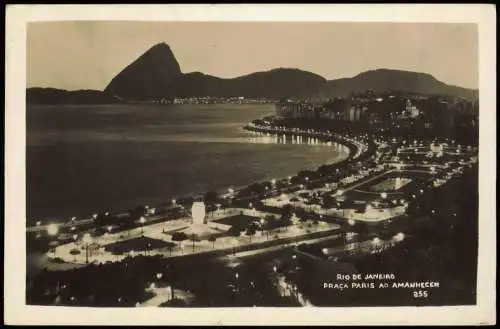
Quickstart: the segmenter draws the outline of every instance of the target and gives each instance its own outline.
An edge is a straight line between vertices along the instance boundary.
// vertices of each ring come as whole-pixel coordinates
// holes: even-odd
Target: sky
[[[229,78],[280,67],[292,67],[316,73],[328,79],[351,77],[367,70],[380,68],[397,69],[427,73],[448,84],[471,88],[478,88],[478,43],[477,24],[425,23],[276,22],[168,22],[106,21],[29,22],[27,37],[27,87],[50,87],[70,90],[85,89],[103,90],[113,77],[153,45],[164,41],[170,46],[184,73],[197,71],[224,78]]]

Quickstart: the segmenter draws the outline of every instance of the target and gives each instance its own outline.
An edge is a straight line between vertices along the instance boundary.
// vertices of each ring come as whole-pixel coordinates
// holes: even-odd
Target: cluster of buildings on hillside
[[[370,124],[384,124],[391,123],[405,126],[420,122],[427,128],[431,128],[436,121],[442,121],[445,125],[452,126],[456,124],[463,124],[464,117],[468,125],[477,125],[479,105],[477,101],[471,102],[463,99],[433,98],[419,95],[402,97],[388,96],[384,98],[378,97],[362,98],[364,97],[336,98],[325,103],[287,100],[282,100],[276,104],[276,117],[283,119],[319,119],[358,122],[366,122]]]
[[[283,101],[276,104],[276,116],[280,118],[294,118],[298,119],[303,118],[328,119],[335,120],[358,121],[362,120],[367,114],[369,111],[369,104],[366,102],[354,100],[349,100],[338,98],[333,101],[328,103],[297,102],[290,100]],[[408,99],[405,108],[400,113],[396,113],[402,118],[415,118],[419,116],[420,112],[418,108]],[[377,99],[378,103],[383,101],[381,99]]]

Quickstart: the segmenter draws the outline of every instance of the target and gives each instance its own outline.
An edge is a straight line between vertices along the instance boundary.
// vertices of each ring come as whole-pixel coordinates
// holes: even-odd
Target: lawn
[[[398,199],[406,195],[415,193],[425,185],[432,177],[430,174],[421,172],[403,171],[399,172],[391,172],[376,179],[357,187],[356,189],[345,192],[344,197],[348,199],[369,202],[375,199],[380,199],[380,192],[387,192],[389,200],[394,197]]]
[[[259,221],[261,219],[256,217],[244,215],[236,215],[224,218],[214,221],[216,222],[227,225],[234,226],[241,228],[247,228],[250,223],[255,221]]]
[[[132,250],[137,251],[142,251],[156,249],[172,247],[176,245],[173,243],[147,237],[139,237],[131,239],[110,244],[105,246],[105,250],[113,253],[114,254],[121,254],[129,252]]]
[[[377,192],[383,192],[396,191],[408,184],[413,180],[409,178],[403,178],[399,177],[391,178],[393,177],[389,178],[388,178],[381,182],[371,186],[371,190]]]

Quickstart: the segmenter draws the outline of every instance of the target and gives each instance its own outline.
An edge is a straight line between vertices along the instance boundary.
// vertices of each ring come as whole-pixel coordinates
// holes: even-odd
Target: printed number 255
[[[428,293],[429,292],[420,290],[418,291],[413,291],[413,297],[416,298],[426,298],[428,297]]]

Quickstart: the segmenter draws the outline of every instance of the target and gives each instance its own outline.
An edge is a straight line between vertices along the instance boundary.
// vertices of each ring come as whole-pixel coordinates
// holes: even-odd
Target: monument
[[[206,207],[203,201],[194,201],[191,208],[191,212],[190,225],[181,231],[189,236],[196,235],[199,239],[207,236],[219,232],[213,229],[208,223],[206,216]]]
[[[192,209],[191,207],[192,219],[192,224],[195,225],[206,224],[207,222],[205,217],[206,213],[205,205],[204,202],[193,202]]]

